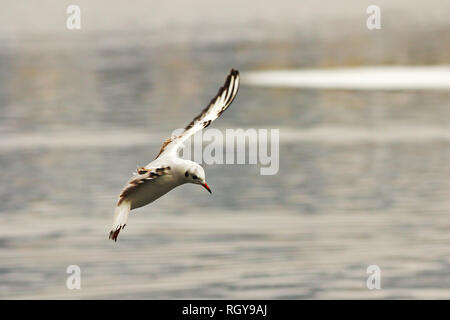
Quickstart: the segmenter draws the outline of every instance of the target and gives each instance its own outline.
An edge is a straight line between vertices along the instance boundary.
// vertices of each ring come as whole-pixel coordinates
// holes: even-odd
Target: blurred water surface
[[[353,1],[353,9],[321,11],[314,6],[306,12],[289,0],[276,15],[297,7],[300,16],[287,16],[283,23],[267,14],[255,15],[251,6],[241,7],[231,24],[228,20],[234,12],[224,13],[217,21],[188,12],[177,26],[162,18],[144,22],[142,27],[123,31],[119,6],[109,5],[118,12],[98,20],[99,31],[92,22],[86,21],[87,33],[44,33],[34,39],[32,25],[14,27],[13,20],[0,34],[0,163],[2,170],[0,189],[0,298],[156,298],[309,298],[450,298],[450,127],[449,90],[380,91],[322,90],[287,88],[266,88],[242,85],[236,101],[213,126],[221,130],[228,128],[280,128],[280,169],[278,175],[261,177],[258,165],[206,165],[206,173],[213,195],[193,185],[181,186],[149,206],[133,211],[127,226],[116,244],[107,239],[117,194],[137,165],[145,165],[156,155],[161,143],[174,129],[185,126],[212,98],[231,66],[246,71],[368,65],[450,64],[449,24],[441,18],[442,2],[415,2],[418,11],[426,5],[429,14],[418,20],[413,6],[403,8],[383,1],[387,23],[383,32],[371,33],[365,28],[365,4]],[[366,267],[375,264],[382,269],[382,290],[369,291],[366,287]],[[82,290],[66,289],[66,267],[77,264],[82,269]],[[403,12],[402,23],[412,20],[421,26],[414,33],[396,20],[392,12]],[[9,14],[20,16],[22,6],[13,4]],[[86,3],[88,17],[97,8]],[[113,33],[109,23],[123,32]],[[51,18],[56,10],[44,11]],[[340,21],[339,28],[332,28],[334,21]],[[313,23],[314,13],[322,18]]]

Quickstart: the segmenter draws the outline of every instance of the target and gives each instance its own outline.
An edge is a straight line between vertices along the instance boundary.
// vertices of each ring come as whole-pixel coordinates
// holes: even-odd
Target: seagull
[[[192,161],[180,158],[178,154],[181,147],[186,140],[197,132],[207,127],[225,111],[230,105],[234,99],[238,91],[239,85],[239,71],[232,68],[226,79],[225,83],[219,90],[217,94],[200,114],[191,121],[180,135],[171,137],[164,141],[160,150],[155,159],[144,167],[138,168],[132,177],[120,193],[114,215],[113,224],[108,238],[116,242],[120,231],[126,226],[130,211],[153,202],[176,187],[187,183],[191,183],[201,185],[210,193],[212,193],[210,188],[206,182],[204,169],[198,164]]]

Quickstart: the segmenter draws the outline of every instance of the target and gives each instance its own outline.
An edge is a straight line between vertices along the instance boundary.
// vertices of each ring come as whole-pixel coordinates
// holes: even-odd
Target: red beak
[[[212,194],[212,192],[210,188],[206,182],[203,184],[202,185],[208,192]]]

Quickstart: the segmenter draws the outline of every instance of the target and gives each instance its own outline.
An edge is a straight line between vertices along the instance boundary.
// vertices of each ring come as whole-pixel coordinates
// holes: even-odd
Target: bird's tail
[[[127,222],[131,207],[131,202],[126,200],[124,200],[116,207],[114,215],[114,219],[112,227],[109,235],[109,239],[116,241],[120,231],[124,228]]]

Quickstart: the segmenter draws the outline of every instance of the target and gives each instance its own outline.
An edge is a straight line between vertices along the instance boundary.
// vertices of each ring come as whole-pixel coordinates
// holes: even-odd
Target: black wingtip
[[[230,75],[236,76],[239,75],[239,71],[236,69],[232,68],[230,72]]]
[[[109,239],[113,240],[113,241],[117,242],[117,239],[119,234],[122,228],[123,229],[124,227],[125,226],[121,227],[120,227],[115,230],[111,230],[109,235]]]

